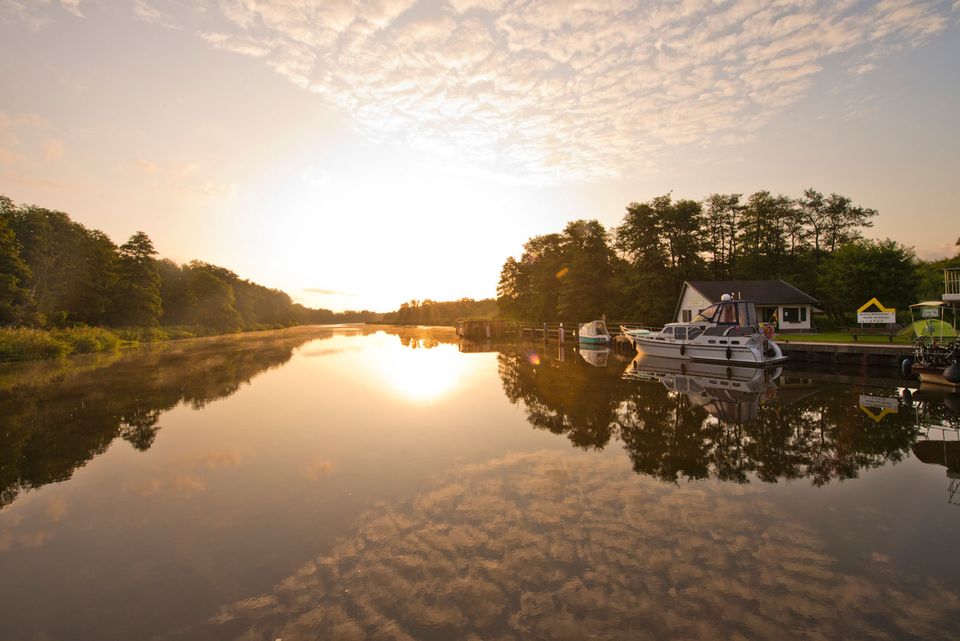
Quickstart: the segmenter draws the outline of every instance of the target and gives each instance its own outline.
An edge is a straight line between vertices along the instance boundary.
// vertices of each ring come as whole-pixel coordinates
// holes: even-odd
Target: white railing
[[[960,269],[956,268],[944,269],[944,292],[943,301],[955,301],[960,300]]]

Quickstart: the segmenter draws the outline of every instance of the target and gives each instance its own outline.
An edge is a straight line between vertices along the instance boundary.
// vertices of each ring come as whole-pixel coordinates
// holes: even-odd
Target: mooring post
[[[561,344],[565,343],[564,342],[564,327],[562,321],[559,325],[558,334],[558,342]]]

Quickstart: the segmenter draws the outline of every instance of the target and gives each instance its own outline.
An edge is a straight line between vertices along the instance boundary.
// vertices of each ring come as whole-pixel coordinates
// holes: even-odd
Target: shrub
[[[120,343],[120,337],[108,330],[97,327],[79,326],[51,332],[54,338],[70,346],[70,353],[92,353],[116,349]]]
[[[69,354],[72,348],[66,342],[59,340],[50,332],[35,329],[21,328],[0,328],[0,361],[21,361],[60,357]]]

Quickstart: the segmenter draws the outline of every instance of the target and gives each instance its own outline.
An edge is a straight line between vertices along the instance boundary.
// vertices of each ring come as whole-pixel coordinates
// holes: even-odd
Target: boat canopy
[[[754,302],[738,300],[718,302],[700,311],[698,315],[694,318],[693,322],[706,322],[723,325],[757,326],[757,318]]]
[[[579,332],[581,336],[590,337],[595,337],[608,336],[609,333],[605,324],[603,321],[593,321],[588,323],[582,324],[579,327]]]

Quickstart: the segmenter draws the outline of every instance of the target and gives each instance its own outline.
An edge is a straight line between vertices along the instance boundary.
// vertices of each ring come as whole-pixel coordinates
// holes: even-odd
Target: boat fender
[[[733,375],[732,368],[728,366],[726,369],[726,376],[727,380],[732,379]]]
[[[943,375],[947,382],[955,384],[960,384],[960,364],[955,363],[948,367],[944,370]]]
[[[686,373],[686,365],[685,363],[681,363],[680,366],[680,371],[682,375],[685,375]]]
[[[732,357],[732,349],[729,347],[727,347],[726,350],[726,357],[729,361]]]
[[[905,388],[902,395],[903,403],[908,407],[912,407],[913,397],[912,390]]]
[[[914,359],[911,357],[906,357],[901,361],[900,366],[900,372],[903,378],[910,378],[912,374],[912,367],[914,363]]]
[[[680,351],[680,355],[683,356],[685,355],[686,351],[686,346],[682,344],[681,343]]]

